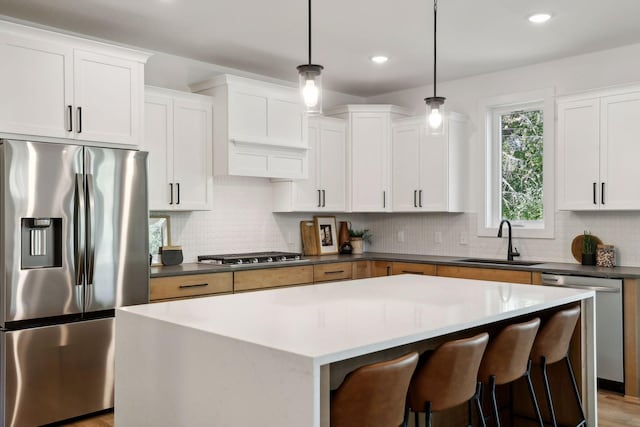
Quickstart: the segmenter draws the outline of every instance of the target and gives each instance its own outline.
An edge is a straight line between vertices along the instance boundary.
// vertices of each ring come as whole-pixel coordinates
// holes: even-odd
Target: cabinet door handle
[[[322,207],[322,201],[321,190],[319,189],[317,190],[318,194],[318,203],[317,207]]]
[[[322,192],[322,207],[326,207],[326,190],[323,189]]]
[[[386,208],[386,191],[383,191],[383,208]]]
[[[601,187],[601,204],[604,205],[605,205],[605,184],[606,183],[602,182]]]
[[[390,276],[391,274],[391,266],[387,266],[386,268],[387,274],[385,275]]]
[[[419,271],[403,270],[402,269],[402,273],[409,274],[424,275],[424,272]]]
[[[340,274],[346,272],[343,270],[337,270],[333,271],[328,271],[324,272],[325,275],[334,274]]]
[[[179,205],[180,203],[180,183],[176,183],[177,191],[177,203],[175,204]]]
[[[419,207],[422,207],[422,194],[423,190],[419,190]]]
[[[196,288],[200,287],[204,287],[208,286],[208,283],[204,283],[200,284],[197,284],[181,285],[180,284],[179,289]]]
[[[81,133],[82,131],[82,107],[77,107],[77,133]]]
[[[67,107],[68,113],[68,126],[67,130],[68,132],[72,132],[73,128],[73,116],[72,105],[68,105]]]
[[[593,184],[593,204],[595,205],[597,204],[596,193],[597,184],[595,181]]]
[[[414,207],[418,207],[417,204],[417,190],[414,190]]]
[[[173,205],[173,183],[169,183],[170,189],[170,200],[169,205]]]

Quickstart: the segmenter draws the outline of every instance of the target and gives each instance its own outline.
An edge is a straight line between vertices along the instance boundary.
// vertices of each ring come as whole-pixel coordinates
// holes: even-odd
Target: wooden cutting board
[[[318,255],[318,251],[317,238],[313,221],[300,221],[300,227],[302,242],[302,246],[303,254],[307,256]]]

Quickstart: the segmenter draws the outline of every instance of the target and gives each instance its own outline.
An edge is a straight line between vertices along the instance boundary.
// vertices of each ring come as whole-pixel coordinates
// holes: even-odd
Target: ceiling
[[[297,81],[296,66],[307,61],[307,1],[300,0],[0,0],[0,14],[117,42],[186,57],[290,81]],[[640,42],[639,18],[640,0],[438,0],[438,80],[450,80]],[[432,83],[433,5],[432,0],[316,0],[313,4],[313,62],[325,65],[324,81],[327,88],[359,96],[369,96]],[[528,14],[546,10],[554,16],[548,23],[536,26],[527,21]],[[375,65],[368,58],[377,53],[391,57],[385,65]]]

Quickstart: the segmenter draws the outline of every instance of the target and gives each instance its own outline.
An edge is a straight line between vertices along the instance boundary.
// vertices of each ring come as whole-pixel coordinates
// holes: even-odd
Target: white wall
[[[238,177],[214,177],[213,211],[170,213],[172,245],[182,245],[185,262],[195,262],[198,255],[274,250],[285,251],[301,251],[301,242],[299,228],[299,221],[313,218],[313,214],[272,214],[271,186],[269,179]],[[190,59],[162,53],[157,53],[149,59],[145,69],[145,84],[189,92],[189,85],[205,80],[222,73],[227,73],[295,87],[298,83],[288,82]],[[365,99],[337,92],[325,91],[323,95],[324,108],[347,103],[365,103]],[[340,215],[337,220],[350,220],[352,216]],[[292,78],[297,79],[297,71],[292,69]]]
[[[498,257],[506,257],[506,239],[477,237],[477,221],[478,195],[482,194],[483,172],[482,167],[483,141],[478,131],[481,127],[480,103],[486,98],[553,87],[557,96],[610,86],[636,83],[640,81],[640,43],[629,46],[493,73],[438,84],[439,96],[447,97],[446,105],[450,110],[466,114],[471,120],[469,176],[468,214],[420,214],[372,216],[366,220],[374,235],[373,250],[389,252]],[[573,262],[570,250],[571,239],[586,229],[590,230],[605,242],[617,246],[618,265],[640,265],[640,212],[614,213],[608,212],[578,213],[556,212],[555,239],[517,239],[516,244],[524,259],[552,260]],[[413,109],[416,114],[422,114],[424,110],[423,98],[432,94],[432,85],[367,98],[367,103],[392,103]],[[434,243],[434,232],[443,233],[443,244]],[[406,241],[402,243],[397,241],[397,231],[405,231]],[[469,244],[460,244],[461,236],[465,237]]]

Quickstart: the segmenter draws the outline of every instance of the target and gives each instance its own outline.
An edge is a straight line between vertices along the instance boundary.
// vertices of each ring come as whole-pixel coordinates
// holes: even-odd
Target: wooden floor
[[[602,392],[598,392],[598,423],[599,427],[640,427],[640,400],[636,401],[632,401],[614,393]],[[80,420],[69,423],[63,425],[66,427],[114,427],[114,416],[112,412],[93,417]]]

